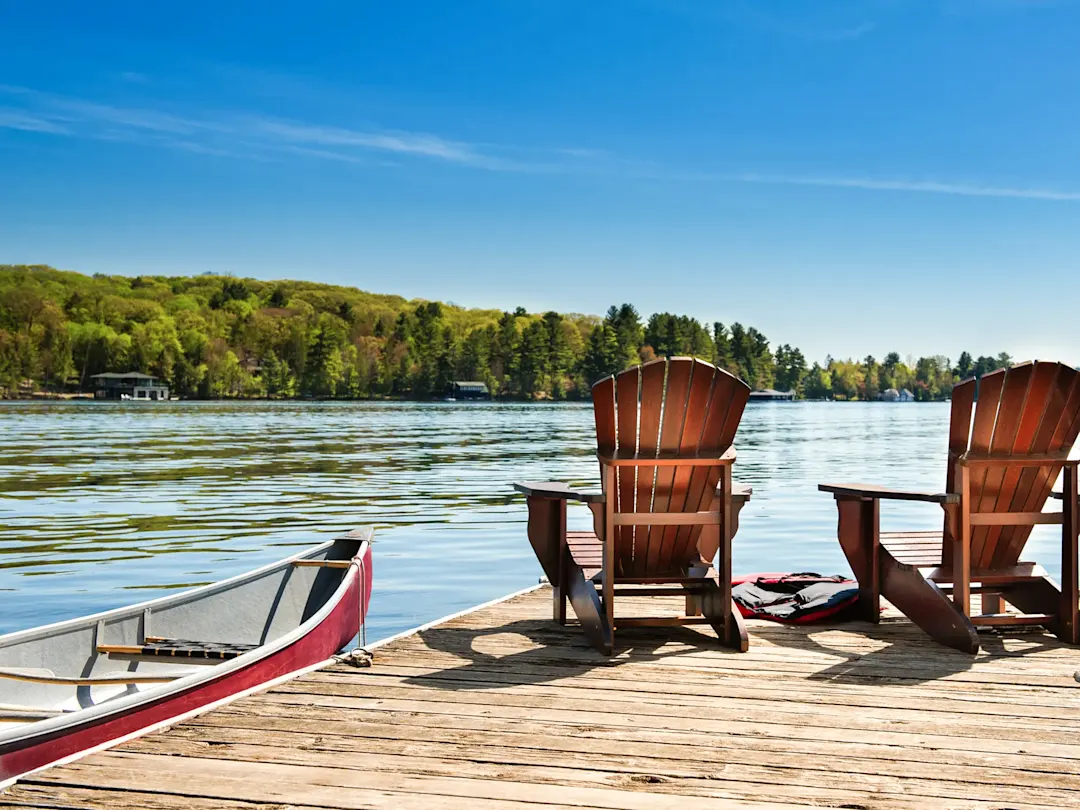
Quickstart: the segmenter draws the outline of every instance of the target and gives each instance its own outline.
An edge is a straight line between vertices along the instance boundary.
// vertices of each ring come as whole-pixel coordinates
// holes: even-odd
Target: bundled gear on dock
[[[733,583],[732,596],[743,617],[765,619],[784,623],[807,624],[829,620],[841,620],[854,616],[854,607],[860,595],[857,582],[838,575],[826,577],[816,573],[790,573],[786,574],[764,573],[737,578]]]

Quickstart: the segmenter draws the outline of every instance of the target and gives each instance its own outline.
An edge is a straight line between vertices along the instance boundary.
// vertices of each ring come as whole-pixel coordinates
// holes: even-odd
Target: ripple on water
[[[525,508],[508,487],[513,480],[547,479],[597,484],[592,415],[589,405],[386,403],[181,402],[161,404],[77,403],[0,403],[0,633],[119,606],[251,570],[340,530],[367,523],[377,526],[376,585],[368,638],[384,636],[534,583],[540,572],[524,536]],[[734,557],[735,570],[848,570],[836,542],[833,500],[815,489],[822,480],[868,480],[890,485],[939,488],[944,478],[948,405],[777,403],[749,406],[738,434],[737,479],[754,486],[754,497],[743,513]],[[933,528],[941,524],[935,506],[904,504],[885,507],[889,529]],[[1055,545],[1051,527],[1037,527],[1031,554],[1053,570]],[[570,528],[589,528],[589,512],[579,507],[570,514]]]

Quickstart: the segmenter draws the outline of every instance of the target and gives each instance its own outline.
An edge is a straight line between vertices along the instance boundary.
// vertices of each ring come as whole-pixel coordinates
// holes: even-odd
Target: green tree
[[[317,397],[335,397],[344,370],[341,349],[344,339],[344,329],[339,320],[334,316],[324,313],[320,318],[312,339],[306,362],[302,390],[305,395]]]
[[[605,323],[595,327],[590,334],[582,364],[585,383],[590,386],[598,380],[622,370],[622,364],[623,358],[620,351],[617,333],[610,325]]]
[[[833,395],[833,386],[832,375],[828,369],[815,362],[807,374],[804,384],[804,393],[807,398],[816,400],[831,399]]]
[[[774,359],[775,373],[775,385],[778,390],[795,392],[800,399],[804,394],[804,384],[808,371],[805,359],[801,351],[785,344],[777,348]]]
[[[974,368],[974,361],[972,357],[968,352],[964,351],[959,358],[954,373],[960,379],[965,379],[971,376]]]
[[[296,380],[288,365],[278,357],[275,351],[271,350],[262,358],[261,369],[261,374],[268,396],[272,398],[290,398],[296,394]]]
[[[943,357],[902,361],[894,351],[879,366],[869,358],[860,363],[827,361],[810,369],[800,349],[784,343],[773,350],[764,334],[750,326],[710,322],[707,328],[690,316],[668,312],[654,313],[645,322],[631,303],[611,306],[604,317],[547,312],[538,317],[519,307],[509,312],[474,310],[306,281],[263,281],[210,274],[186,277],[82,275],[40,266],[0,265],[0,394],[13,395],[28,388],[92,390],[91,377],[99,372],[141,370],[162,377],[179,396],[247,396],[424,397],[442,394],[452,379],[480,379],[498,396],[537,398],[588,397],[590,381],[659,356],[693,356],[707,359],[745,379],[754,388],[781,387],[805,396],[872,397],[883,388],[911,389],[921,399],[947,399],[955,379],[967,370],[979,376],[1011,363],[1008,354],[962,355],[954,369]]]
[[[644,332],[639,313],[632,304],[625,303],[617,307],[613,305],[609,309],[605,318],[605,324],[614,330],[619,348],[619,354],[624,368],[631,366],[639,362],[639,351],[644,339]]]

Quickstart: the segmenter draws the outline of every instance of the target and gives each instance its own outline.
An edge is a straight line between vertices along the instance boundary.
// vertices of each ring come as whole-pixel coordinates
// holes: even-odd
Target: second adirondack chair
[[[902,491],[858,484],[822,484],[819,489],[834,494],[839,509],[839,540],[859,583],[861,604],[866,620],[878,622],[882,595],[940,643],[971,653],[979,651],[978,626],[1043,625],[1070,644],[1080,643],[1078,616],[1078,540],[1080,521],[1077,488],[1078,461],[1068,457],[1080,430],[1080,371],[1058,363],[1040,362],[1022,364],[958,384],[953,391],[945,491],[937,493]],[[945,511],[944,532],[884,534],[879,531],[880,502],[884,500],[922,501],[940,504]],[[1019,560],[1034,524],[1062,525],[1062,583],[1055,583],[1041,566]],[[1043,512],[1059,474],[1064,480],[1063,511]],[[981,594],[982,614],[971,615],[971,593]],[[1021,612],[1005,612],[1004,600]]]
[[[559,483],[517,483],[514,488],[528,497],[528,537],[554,590],[554,618],[564,624],[569,601],[588,638],[602,652],[612,655],[615,627],[710,624],[724,644],[744,652],[749,647],[744,623],[731,598],[731,540],[736,530],[738,511],[751,493],[732,483],[732,465],[736,457],[732,443],[750,392],[746,383],[706,362],[686,357],[656,360],[599,381],[592,388],[602,492],[579,491]],[[624,595],[685,595],[687,616],[619,618],[615,614],[615,598]],[[594,532],[567,532],[566,507],[570,499],[586,503],[593,511]]]

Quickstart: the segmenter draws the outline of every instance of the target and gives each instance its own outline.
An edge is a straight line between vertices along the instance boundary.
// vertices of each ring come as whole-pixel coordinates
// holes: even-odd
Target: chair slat
[[[634,367],[619,374],[616,379],[617,450],[636,452],[637,447],[640,368]],[[634,468],[621,467],[616,470],[617,490],[617,510],[621,512],[631,512],[635,511],[636,472]],[[618,526],[615,531],[616,545],[616,573],[623,574],[622,564],[633,559],[636,526]]]
[[[1080,373],[1068,366],[1057,364],[1058,368],[1056,379],[1049,395],[1050,400],[1032,447],[1032,453],[1052,453],[1069,452],[1078,434],[1073,428],[1080,416]],[[1061,469],[1060,465],[1022,470],[1018,493],[1012,508],[1018,511],[1040,511],[1045,504]],[[999,543],[999,553],[993,564],[1012,565],[1017,561],[1031,533],[1029,527],[1012,527],[1002,530],[1004,541]]]
[[[660,421],[667,367],[666,359],[661,359],[642,365],[641,371],[638,443],[638,454],[642,456],[656,455],[659,444]],[[652,498],[657,467],[639,467],[637,471],[635,512],[648,512],[652,511]],[[648,540],[648,528],[641,528],[635,531],[634,556],[627,575],[643,576],[647,573],[645,552]]]
[[[950,419],[948,451],[950,455],[946,478],[946,492],[956,492],[956,470],[952,460],[967,451],[971,437],[973,408],[977,383],[975,379],[970,379],[955,386],[952,392],[952,403]]]
[[[970,439],[967,449],[976,452],[989,452],[1007,370],[1003,369],[984,376],[979,382]],[[979,511],[986,471],[983,467],[970,472],[970,485],[971,507],[972,511]],[[951,565],[952,548],[943,548],[943,564]],[[972,546],[976,541],[975,536],[981,530],[973,530],[972,535]]]
[[[714,495],[719,468],[694,465],[693,460],[731,450],[731,440],[748,398],[749,388],[742,381],[706,362],[691,358],[664,358],[602,380],[594,387],[594,404],[602,410],[597,414],[598,452],[605,457],[645,459],[643,466],[616,465],[614,502],[617,513],[683,514],[715,510]],[[615,527],[615,573],[619,579],[684,572],[689,564],[699,559],[698,543],[702,527],[675,520],[649,525],[620,520]],[[704,531],[718,537],[717,526],[705,526]],[[705,555],[711,558],[716,552],[715,538]]]
[[[660,435],[660,452],[678,452],[686,413],[690,382],[694,361],[689,358],[671,358],[668,363],[667,379],[664,397],[664,405]],[[657,467],[653,496],[653,512],[668,512],[671,501],[676,466]],[[646,567],[651,572],[658,572],[665,531],[664,527],[650,527],[646,550]]]
[[[616,447],[615,388],[615,382],[614,377],[607,377],[597,382],[592,388],[592,393],[598,453],[613,453]]]
[[[750,389],[746,384],[736,385],[732,397],[721,432],[718,444],[719,448],[726,448],[733,443],[737,430],[749,399]]]
[[[741,392],[745,391],[745,399],[749,394],[749,387],[733,375],[717,369],[714,388],[699,447],[700,453],[714,453],[726,448],[723,438],[729,422],[729,415],[735,409],[741,416],[741,409],[734,400],[744,396]],[[719,469],[698,469],[692,474],[691,491],[700,493],[696,507],[698,511],[714,508],[714,494],[720,475]],[[688,548],[700,549],[702,558],[711,560],[719,545],[719,527],[694,527],[688,539]]]
[[[693,361],[691,379],[683,425],[678,451],[683,455],[696,455],[703,431],[706,413],[713,386],[715,367],[702,361]],[[683,566],[686,562],[685,547],[689,540],[693,526],[665,528],[662,541],[662,550],[658,565],[663,569]],[[669,511],[697,512],[697,507],[688,505],[693,467],[684,466],[675,468]]]
[[[1009,455],[1014,454],[1034,371],[1034,364],[1026,363],[1010,368],[1006,373],[990,446],[990,453]],[[972,512],[994,512],[1010,502],[1015,489],[1016,479],[1007,477],[1005,467],[991,466],[984,471],[980,496],[972,501]],[[979,526],[973,529],[971,547],[972,566],[981,568],[992,559],[995,549],[994,544],[1000,534],[1000,528]]]
[[[1013,450],[1014,454],[1027,456],[1045,454],[1054,429],[1065,406],[1068,393],[1059,383],[1063,378],[1064,367],[1057,363],[1042,362],[1035,365],[1024,411]],[[1013,495],[1007,501],[999,500],[995,511],[1023,512],[1039,468],[1010,468],[1005,471],[1005,484],[1002,490],[1011,489]],[[1011,564],[1017,560],[1008,561],[1014,541],[1019,537],[1016,526],[1004,526],[996,532],[991,531],[988,545],[992,545],[992,553],[972,563],[984,568]],[[1024,542],[1030,532],[1024,531]]]

